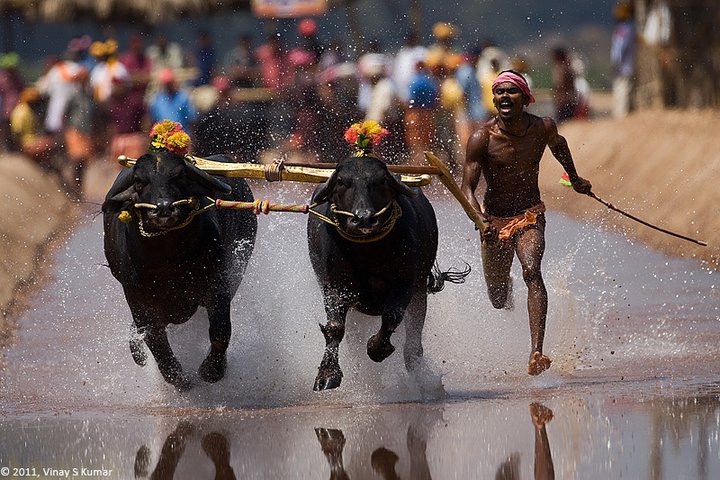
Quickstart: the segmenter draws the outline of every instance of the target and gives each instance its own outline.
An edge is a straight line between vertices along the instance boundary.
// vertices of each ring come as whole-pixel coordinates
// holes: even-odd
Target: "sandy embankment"
[[[587,197],[582,197],[557,182],[563,170],[548,152],[541,171],[541,189],[548,208],[601,224],[605,228],[616,228],[641,241],[668,254],[699,259],[720,268],[720,228],[716,227],[720,210],[720,139],[716,127],[720,122],[720,111],[689,111],[681,112],[645,111],[620,121],[608,119],[572,123],[562,126],[561,132],[568,140],[580,174],[591,181],[598,196],[644,220],[687,236],[707,241],[710,246],[704,247],[663,234],[625,218]],[[23,157],[15,155],[0,156],[0,187],[4,206],[0,221],[0,237],[3,241],[0,257],[0,344],[8,332],[7,315],[18,302],[19,294],[32,288],[44,255],[51,249],[52,240],[62,235],[65,228],[73,222],[74,209],[55,180],[46,176],[38,167]],[[107,169],[94,168],[89,171],[93,181],[85,181],[96,188],[89,195],[92,201],[99,202],[109,183]]]
[[[541,172],[541,188],[548,208],[564,211],[572,216],[592,219],[605,227],[616,228],[652,247],[671,255],[699,259],[716,268],[720,268],[720,230],[717,225],[720,212],[720,137],[717,131],[720,111],[643,111],[622,120],[602,119],[589,122],[576,122],[562,126],[561,132],[568,140],[579,174],[592,182],[594,194],[644,221],[682,235],[707,242],[709,246],[700,246],[651,229],[611,211],[593,199],[578,195],[557,183],[563,168],[547,153]]]

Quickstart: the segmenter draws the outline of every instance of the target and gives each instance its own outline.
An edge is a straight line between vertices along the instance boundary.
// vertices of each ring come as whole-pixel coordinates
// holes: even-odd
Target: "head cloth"
[[[528,104],[534,103],[535,99],[531,92],[526,80],[520,74],[507,70],[500,73],[492,83],[492,91],[494,92],[497,86],[502,83],[509,82],[517,86],[528,99]]]

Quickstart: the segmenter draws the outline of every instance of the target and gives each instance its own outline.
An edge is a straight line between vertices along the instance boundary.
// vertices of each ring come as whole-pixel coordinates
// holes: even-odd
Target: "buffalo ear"
[[[232,193],[232,187],[211,175],[189,162],[186,162],[187,173],[196,183],[210,190],[217,191],[226,194]]]
[[[402,182],[400,179],[401,178],[399,174],[394,174],[388,171],[388,182],[391,187],[397,192],[403,195],[410,197],[414,197],[418,194],[415,191]]]
[[[318,204],[327,201],[329,196],[332,192],[334,190],[337,179],[337,169],[335,169],[332,174],[327,181],[317,187],[313,194],[311,199],[311,203],[316,203]]]
[[[130,169],[125,169],[118,174],[118,176],[108,192],[101,208],[103,213],[118,213],[126,208],[135,199],[134,182],[134,171]]]

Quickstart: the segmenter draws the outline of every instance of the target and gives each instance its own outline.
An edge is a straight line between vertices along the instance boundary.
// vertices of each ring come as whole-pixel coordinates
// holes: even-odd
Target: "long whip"
[[[702,246],[708,246],[707,242],[691,238],[668,230],[649,223],[634,216],[620,209],[600,198],[590,191],[587,195],[601,203],[608,208],[621,214],[633,220],[656,230],[670,235]]]

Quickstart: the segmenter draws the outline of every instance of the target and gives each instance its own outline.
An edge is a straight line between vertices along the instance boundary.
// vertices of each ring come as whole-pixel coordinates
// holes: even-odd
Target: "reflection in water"
[[[556,396],[540,404],[527,399],[487,399],[429,405],[403,404],[323,408],[249,410],[173,410],[164,415],[154,412],[118,413],[110,418],[89,414],[39,414],[17,418],[0,414],[0,466],[69,469],[82,466],[113,471],[112,479],[156,479],[195,480],[218,478],[267,479],[305,478],[309,480],[336,479],[508,479],[599,479],[620,478],[665,480],[690,479],[708,480],[720,478],[720,403],[716,389],[708,395],[652,399],[639,395]]]
[[[422,424],[411,423],[407,428],[406,443],[409,455],[410,469],[408,480],[432,480],[426,454],[428,429]],[[346,440],[342,430],[337,429],[315,428],[315,432],[323,453],[330,466],[330,480],[342,480],[350,478],[344,467],[342,455]],[[370,456],[370,463],[373,470],[384,480],[401,480],[403,477],[397,473],[396,468],[400,458],[394,451],[383,446],[374,450]],[[362,442],[368,439],[358,439]]]
[[[553,411],[539,403],[531,403],[529,407],[532,421],[534,428],[534,476],[535,480],[553,480],[555,477],[554,468],[549,441],[546,430],[546,424],[552,420],[553,416]],[[518,480],[521,478],[520,471],[520,453],[514,452],[500,465],[495,475],[495,480]]]
[[[315,428],[315,432],[321,447],[322,451],[326,458],[330,467],[330,480],[339,480],[348,479],[349,477],[345,470],[343,463],[342,455],[345,444],[345,438],[343,432],[337,429]]]
[[[148,477],[152,480],[171,480],[175,478],[175,473],[181,458],[185,451],[187,441],[195,434],[195,425],[182,420],[171,433],[165,438],[156,467]],[[211,460],[215,468],[215,480],[235,480],[236,476],[230,464],[230,444],[223,434],[216,432],[212,432],[205,435],[201,441],[202,449]],[[151,451],[146,445],[142,445],[138,450],[135,457],[134,470],[135,478],[147,478],[150,464]]]
[[[551,480],[555,478],[554,467],[548,438],[545,425],[553,419],[553,413],[550,409],[539,403],[532,403],[530,406],[530,412],[533,424],[535,428],[534,471],[536,480]]]

